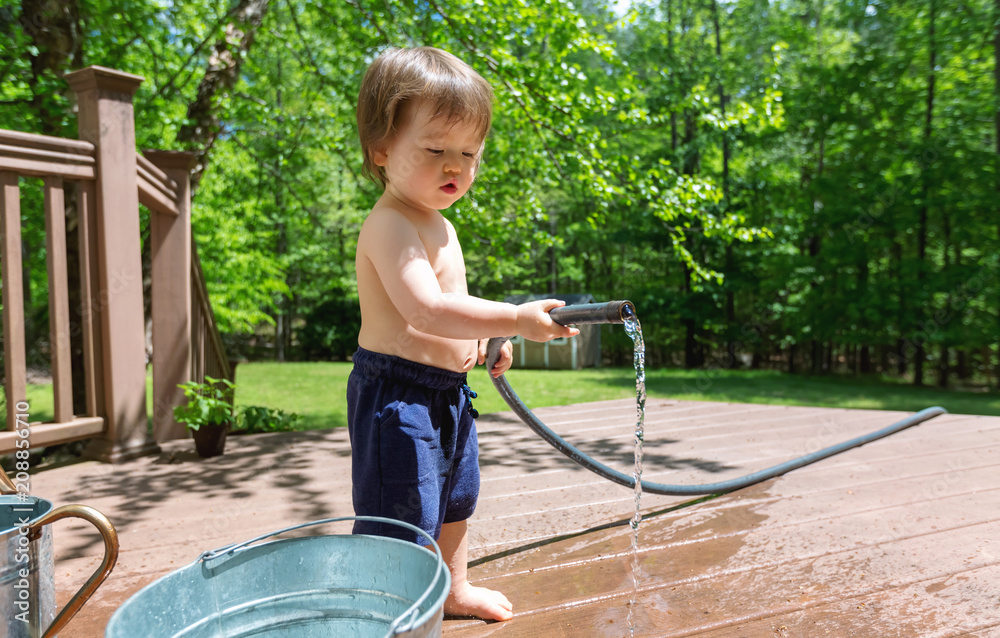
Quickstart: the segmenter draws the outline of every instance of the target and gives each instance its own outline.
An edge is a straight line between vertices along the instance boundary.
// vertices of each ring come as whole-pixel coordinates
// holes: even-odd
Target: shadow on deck
[[[694,501],[675,497],[643,496],[636,636],[1000,636],[1000,418],[946,414],[907,431],[734,494]],[[349,446],[345,430],[230,438],[225,457],[198,460],[189,441],[167,442],[161,454],[114,466],[84,463],[44,470],[33,476],[32,492],[57,503],[82,502],[101,509],[118,526],[122,558],[109,580],[60,635],[64,638],[100,636],[112,612],[140,587],[195,559],[202,551],[304,521],[351,514]],[[633,590],[629,552],[632,491],[606,481],[563,458],[507,413],[479,419],[483,487],[479,507],[470,522],[470,574],[472,581],[504,592],[512,599],[517,616],[504,624],[453,618],[445,621],[444,636],[627,636],[627,604]],[[732,478],[896,422],[904,413],[652,400],[648,401],[645,478],[662,483],[706,483]],[[630,474],[633,402],[622,400],[537,410],[538,416],[584,451]],[[66,523],[56,529],[58,600],[63,603],[99,561],[99,538],[79,524]]]

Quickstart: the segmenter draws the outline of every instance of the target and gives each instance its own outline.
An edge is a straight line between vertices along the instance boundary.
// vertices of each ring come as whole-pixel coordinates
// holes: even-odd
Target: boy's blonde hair
[[[472,125],[483,140],[491,126],[493,90],[489,83],[465,63],[450,53],[431,47],[420,47],[411,49],[389,49],[374,60],[363,78],[358,100],[357,119],[360,141],[364,156],[362,174],[386,186],[387,180],[383,167],[374,163],[374,151],[393,137],[407,104],[425,101],[434,108],[435,118],[444,117],[448,123],[460,121]]]

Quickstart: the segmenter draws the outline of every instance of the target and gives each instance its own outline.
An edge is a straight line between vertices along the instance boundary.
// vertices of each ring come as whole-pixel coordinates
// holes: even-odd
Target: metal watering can
[[[6,638],[51,638],[67,624],[110,574],[117,560],[119,547],[116,530],[104,515],[89,506],[74,504],[55,508],[49,500],[21,494],[4,471],[0,470],[0,540],[4,561],[0,568],[0,626]],[[101,565],[60,612],[56,615],[52,530],[47,525],[63,518],[81,518],[93,524],[101,534],[105,545],[105,554]]]

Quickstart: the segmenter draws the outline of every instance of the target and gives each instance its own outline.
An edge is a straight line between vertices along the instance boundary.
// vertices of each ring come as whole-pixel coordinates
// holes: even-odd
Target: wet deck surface
[[[636,636],[786,636],[887,637],[1000,636],[1000,418],[947,414],[888,438],[738,492],[697,503],[679,497],[643,496]],[[189,440],[168,443],[162,454],[111,467],[88,462],[38,472],[31,491],[59,504],[82,502],[101,509],[117,525],[121,540],[121,559],[110,579],[60,635],[64,638],[101,636],[112,611],[142,586],[194,560],[199,552],[304,521],[350,514],[350,450],[344,430],[231,438],[224,457],[199,461]],[[627,602],[633,589],[629,550],[632,493],[565,460],[508,414],[484,416],[479,423],[483,484],[479,508],[470,523],[470,575],[474,582],[504,591],[515,605],[516,618],[504,623],[446,619],[444,636],[627,636]],[[646,479],[662,483],[689,484],[726,480],[891,424],[905,413],[653,400],[647,405]],[[537,415],[580,448],[623,472],[631,473],[633,402],[625,400],[537,410]],[[99,539],[80,525],[63,522],[56,530],[58,600],[64,602],[99,561]]]

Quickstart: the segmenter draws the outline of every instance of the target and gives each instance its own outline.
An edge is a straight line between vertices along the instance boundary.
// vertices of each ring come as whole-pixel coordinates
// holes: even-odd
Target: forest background
[[[448,211],[465,250],[471,294],[498,300],[515,293],[589,293],[599,300],[630,298],[643,320],[648,364],[704,368],[771,367],[806,373],[888,374],[918,384],[1000,386],[1000,0],[843,1],[807,0],[662,0],[631,5],[543,0],[0,0],[0,128],[76,138],[74,105],[62,75],[92,63],[144,76],[135,100],[139,147],[195,151],[194,231],[215,311],[231,354],[258,360],[346,359],[355,348],[359,317],[353,265],[356,234],[379,189],[362,178],[354,115],[358,84],[370,60],[388,46],[433,45],[458,54],[491,82],[498,98],[481,174],[469,195]],[[26,189],[22,206],[29,356],[43,363],[48,321],[41,189]],[[631,357],[627,336],[606,332],[606,353],[613,364]]]

